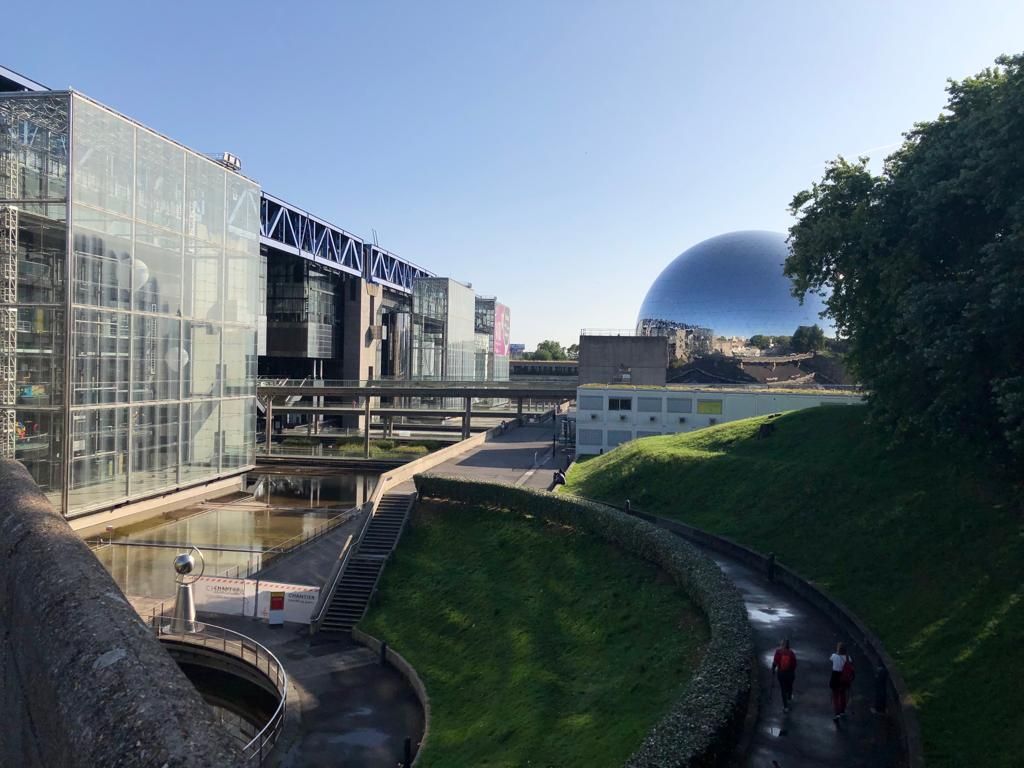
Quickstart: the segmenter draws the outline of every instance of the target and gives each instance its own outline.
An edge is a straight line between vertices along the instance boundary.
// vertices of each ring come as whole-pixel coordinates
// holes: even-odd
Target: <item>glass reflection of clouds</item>
[[[707,239],[686,250],[665,267],[647,293],[638,316],[638,327],[646,324],[713,329],[715,336],[790,335],[798,326],[818,324],[831,336],[834,332],[830,323],[819,316],[824,307],[823,299],[809,294],[802,305],[791,293],[792,282],[783,273],[783,264],[789,254],[785,234],[765,231],[738,231]]]

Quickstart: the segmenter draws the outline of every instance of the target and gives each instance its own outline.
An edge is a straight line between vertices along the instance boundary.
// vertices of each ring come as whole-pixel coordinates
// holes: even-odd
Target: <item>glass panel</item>
[[[76,97],[74,107],[74,157],[73,198],[76,204],[83,204],[126,217],[132,217],[132,200],[134,177],[134,126],[124,119],[80,97]]]
[[[183,314],[200,320],[217,321],[221,320],[221,294],[223,249],[219,246],[208,245],[198,241],[185,240]]]
[[[72,461],[69,500],[69,511],[90,506],[115,502],[127,495],[127,407],[78,410],[72,411]]]
[[[250,398],[225,400],[221,403],[224,440],[223,469],[226,470],[254,464],[255,430],[255,401]]]
[[[224,395],[246,395],[254,392],[257,365],[256,348],[256,336],[254,329],[228,326],[223,329],[224,342],[223,359],[224,383]]]
[[[609,446],[612,447],[616,446],[622,443],[630,441],[632,438],[632,434],[630,431],[622,430],[609,430],[607,434],[607,441]]]
[[[185,348],[183,358],[185,372],[183,398],[207,397],[220,397],[221,328],[215,324],[186,321],[184,331]]]
[[[130,342],[130,316],[126,313],[87,309],[75,309],[74,314],[72,362],[73,404],[119,403],[128,401],[128,381]]]
[[[256,304],[258,293],[259,265],[259,255],[246,254],[230,251],[225,251],[224,296],[224,309],[223,320],[249,325],[255,328],[258,311]]]
[[[68,95],[29,94],[0,94],[0,154],[4,161],[4,183],[0,189],[0,198],[24,201],[41,200],[65,201],[67,197],[68,157],[68,115],[69,99]]]
[[[63,486],[63,458],[66,454],[63,412],[59,409],[64,403],[66,316],[67,226],[68,130],[69,96],[47,94],[0,94],[0,265],[8,266],[0,277],[0,327],[8,340],[2,353],[13,367],[14,388],[0,388],[0,413],[14,419],[13,445],[7,441],[0,449],[5,456],[13,447],[13,457],[22,462],[55,506],[60,509]]]
[[[133,277],[132,258],[132,222],[128,219],[118,217],[82,206],[73,205],[74,284],[74,303],[116,309],[129,309],[129,292]],[[134,279],[141,280],[143,274],[136,274]]]
[[[246,254],[256,260],[259,255],[260,211],[259,186],[237,174],[228,172],[226,178],[227,229],[226,246],[228,250]]]
[[[143,129],[137,128],[136,136],[136,219],[178,233],[183,233],[184,192],[184,149]]]
[[[579,410],[604,410],[604,400],[603,396],[597,395],[587,395],[579,397]]]
[[[181,346],[181,321],[176,319],[138,315],[134,317],[132,401],[175,400],[179,399],[181,369],[184,358]]]
[[[692,400],[688,398],[669,398],[667,402],[667,410],[671,413],[688,413],[692,412]]]
[[[578,429],[578,435],[579,443],[582,445],[599,445],[603,444],[603,431],[596,429]]]
[[[131,489],[133,495],[143,492],[175,485],[177,481],[179,426],[179,404],[174,403],[132,408],[132,448]]]
[[[141,223],[136,225],[135,254],[133,275],[134,295],[134,309],[141,311],[181,315],[182,305],[182,237]]]
[[[698,399],[697,404],[697,413],[701,414],[718,415],[722,414],[723,400],[710,400]]]
[[[643,412],[662,412],[662,398],[658,397],[654,398],[650,397],[638,397],[638,411]]]
[[[23,307],[17,310],[17,341],[16,362],[17,404],[35,407],[62,405],[64,401],[64,347],[66,335],[65,311],[50,308],[34,307]]]
[[[186,216],[185,233],[187,237],[223,247],[225,228],[225,211],[224,207],[226,171],[208,160],[198,157],[191,153],[186,153]]]
[[[219,411],[220,405],[217,401],[182,403],[182,455],[181,478],[182,483],[216,475],[219,470],[219,453],[218,446],[220,439]]]

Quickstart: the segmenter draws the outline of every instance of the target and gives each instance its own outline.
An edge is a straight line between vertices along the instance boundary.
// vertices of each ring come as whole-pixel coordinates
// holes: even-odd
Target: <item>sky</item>
[[[675,256],[705,238],[737,229],[788,230],[791,197],[821,177],[828,159],[866,154],[879,161],[915,122],[936,117],[944,106],[946,78],[960,79],[991,65],[996,55],[1023,50],[1024,4],[1020,0],[768,1],[692,2],[521,0],[514,2],[210,2],[142,3],[50,2],[44,19],[32,4],[16,3],[4,10],[5,34],[0,63],[53,88],[72,87],[201,152],[231,151],[265,190],[345,228],[435,272],[464,282],[512,307],[512,340],[532,347],[545,338],[573,344],[582,328],[631,328],[650,283]]]

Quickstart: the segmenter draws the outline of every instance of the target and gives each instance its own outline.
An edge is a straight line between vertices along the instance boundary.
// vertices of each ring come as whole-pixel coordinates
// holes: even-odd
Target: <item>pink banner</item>
[[[510,331],[510,311],[508,307],[499,303],[495,303],[494,340],[494,354],[498,356],[507,356],[509,353]]]

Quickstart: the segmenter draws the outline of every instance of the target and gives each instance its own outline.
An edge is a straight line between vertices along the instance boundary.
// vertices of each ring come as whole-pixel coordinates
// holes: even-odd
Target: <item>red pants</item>
[[[839,686],[831,689],[833,710],[836,716],[845,712],[847,705],[847,699],[848,689],[844,686]]]

